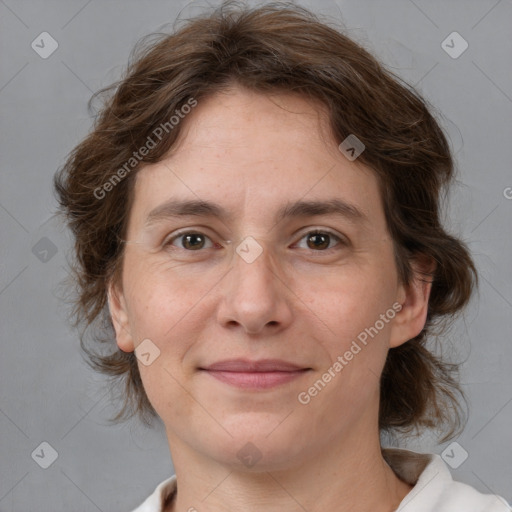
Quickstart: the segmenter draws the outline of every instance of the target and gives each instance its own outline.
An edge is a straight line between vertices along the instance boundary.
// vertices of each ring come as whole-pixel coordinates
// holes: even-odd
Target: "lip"
[[[254,361],[239,358],[241,359],[231,359],[217,362],[200,369],[215,371],[240,372],[290,372],[307,369],[306,368],[287,361],[276,359],[265,359]]]
[[[267,389],[284,384],[298,378],[311,369],[300,366],[290,362],[274,359],[268,359],[255,361],[251,361],[246,359],[233,359],[214,363],[206,367],[200,369],[216,379],[236,387],[248,389]]]

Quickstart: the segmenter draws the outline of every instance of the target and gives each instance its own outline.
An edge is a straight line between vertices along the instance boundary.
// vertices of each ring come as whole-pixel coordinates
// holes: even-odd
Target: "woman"
[[[439,219],[439,197],[453,176],[453,162],[445,136],[422,99],[357,44],[300,7],[272,5],[252,10],[228,3],[211,14],[190,21],[173,35],[164,36],[135,55],[126,75],[103,108],[90,135],[73,152],[54,180],[59,199],[76,239],[78,292],[76,321],[90,327],[105,319],[108,327],[103,343],[114,345],[110,354],[98,353],[81,342],[95,368],[125,381],[124,404],[116,420],[138,414],[145,422],[158,415],[164,422],[176,475],[162,482],[136,511],[292,511],[510,511],[504,499],[454,481],[440,456],[380,447],[382,434],[446,427],[445,442],[462,429],[461,393],[451,366],[425,348],[431,330],[466,306],[477,280],[476,268],[464,244],[444,230]]]

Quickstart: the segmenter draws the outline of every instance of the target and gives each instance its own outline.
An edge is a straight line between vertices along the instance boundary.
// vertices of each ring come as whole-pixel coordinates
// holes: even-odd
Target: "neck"
[[[372,442],[361,442],[363,438],[357,439],[346,438],[344,442],[336,444],[337,448],[330,444],[320,453],[315,453],[315,457],[289,468],[277,470],[262,468],[258,471],[239,471],[203,456],[168,434],[178,483],[178,493],[165,510],[171,512],[186,510],[198,510],[206,512],[219,512],[234,510],[280,512],[303,510],[314,512],[333,510],[344,512],[355,510],[362,512],[390,512],[395,510],[412,487],[398,478],[382,457],[378,434]]]

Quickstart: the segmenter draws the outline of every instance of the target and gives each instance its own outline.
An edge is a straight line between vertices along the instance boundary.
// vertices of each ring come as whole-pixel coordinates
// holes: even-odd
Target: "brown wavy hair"
[[[91,132],[70,154],[53,179],[59,207],[74,235],[73,277],[75,282],[72,315],[75,327],[82,326],[80,340],[88,364],[111,378],[113,384],[121,384],[122,407],[112,421],[116,422],[137,415],[148,425],[157,415],[145,393],[134,354],[117,349],[106,296],[108,282],[119,279],[128,217],[133,200],[133,184],[137,169],[144,163],[153,163],[163,159],[176,141],[181,125],[177,124],[127,173],[118,172],[151,135],[191,98],[200,101],[235,84],[263,94],[274,92],[296,92],[327,107],[332,133],[339,143],[353,133],[367,146],[357,160],[373,170],[378,180],[388,228],[393,240],[397,268],[401,281],[407,285],[413,276],[413,262],[419,258],[437,262],[432,273],[419,278],[433,280],[425,327],[419,335],[398,347],[390,349],[381,378],[379,425],[382,433],[408,433],[425,428],[448,428],[444,441],[462,429],[465,412],[460,402],[465,399],[457,380],[458,367],[426,345],[467,304],[478,281],[476,269],[465,243],[446,232],[440,222],[441,202],[454,175],[454,164],[447,138],[431,112],[435,111],[416,90],[382,65],[365,48],[344,34],[345,30],[301,7],[288,3],[273,3],[254,8],[230,0],[168,33],[150,34],[136,44],[122,79],[94,94],[88,106],[96,99],[103,100]],[[98,199],[98,191],[117,174],[117,183]]]

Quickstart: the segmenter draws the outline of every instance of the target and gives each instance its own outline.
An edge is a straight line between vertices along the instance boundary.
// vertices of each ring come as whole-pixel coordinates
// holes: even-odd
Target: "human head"
[[[56,190],[75,237],[79,293],[75,310],[77,321],[86,326],[102,321],[107,328],[105,341],[115,349],[111,355],[98,355],[82,344],[95,368],[125,381],[125,404],[118,418],[137,412],[146,419],[155,413],[144,391],[135,354],[116,350],[107,304],[107,284],[121,278],[127,223],[133,202],[135,178],[139,167],[157,162],[169,154],[188,120],[170,120],[186,115],[185,106],[191,107],[236,84],[262,94],[293,92],[326,107],[333,136],[340,143],[353,133],[366,147],[356,160],[376,173],[387,225],[393,243],[397,274],[404,285],[411,282],[415,262],[426,262],[425,280],[433,280],[425,328],[411,340],[389,351],[382,375],[379,425],[382,430],[432,426],[449,419],[444,404],[453,405],[458,390],[450,372],[451,366],[436,357],[425,347],[431,329],[441,320],[450,318],[468,302],[477,272],[463,243],[446,233],[440,222],[440,197],[453,176],[453,162],[446,138],[424,100],[354,41],[322,23],[305,10],[295,6],[268,6],[252,10],[238,10],[235,3],[186,24],[181,30],[140,49],[98,117],[92,132],[72,153],[56,179]],[[128,167],[134,151],[140,155]],[[149,149],[144,156],[137,151],[144,147]]]

